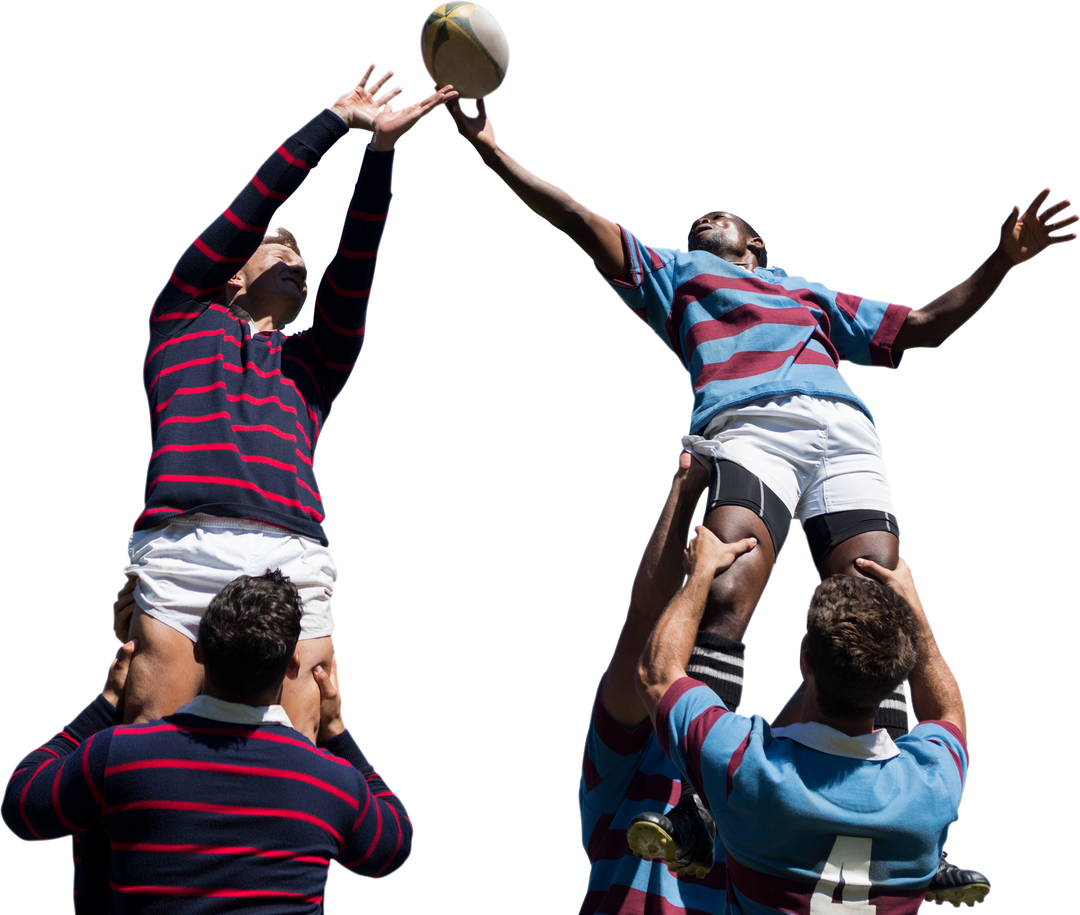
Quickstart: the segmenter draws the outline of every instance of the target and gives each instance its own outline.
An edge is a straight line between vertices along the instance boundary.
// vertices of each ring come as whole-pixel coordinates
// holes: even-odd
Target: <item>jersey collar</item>
[[[280,725],[292,728],[292,724],[285,710],[279,705],[262,706],[258,707],[229,702],[205,695],[199,695],[193,700],[180,708],[177,713],[186,713],[216,721],[250,726],[264,724]]]
[[[871,761],[884,761],[897,756],[901,753],[885,729],[879,729],[869,734],[852,737],[818,722],[805,722],[771,730],[773,736],[790,739],[812,749],[835,756]]]

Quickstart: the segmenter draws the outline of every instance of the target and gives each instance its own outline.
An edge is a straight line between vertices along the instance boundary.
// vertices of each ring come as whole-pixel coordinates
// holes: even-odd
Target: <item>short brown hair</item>
[[[807,617],[807,648],[816,686],[818,705],[824,713],[841,718],[856,718],[877,707],[881,701],[905,680],[916,662],[919,639],[918,623],[910,606],[904,598],[877,581],[848,575],[835,575],[822,582],[813,595]]]
[[[298,590],[280,570],[267,570],[264,575],[257,577],[242,575],[222,588],[211,601],[200,623],[198,641],[206,671],[216,685],[238,697],[251,697],[283,681],[301,631],[301,603]]]
[[[278,244],[290,248],[298,255],[302,257],[296,238],[290,231],[282,227],[277,227],[275,235],[271,235],[265,236],[260,245]]]

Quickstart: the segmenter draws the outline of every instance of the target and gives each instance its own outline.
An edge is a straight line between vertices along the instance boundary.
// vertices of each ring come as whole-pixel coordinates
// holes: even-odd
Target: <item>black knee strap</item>
[[[784,502],[759,478],[747,469],[732,461],[714,459],[712,463],[707,512],[720,505],[739,505],[754,511],[764,522],[772,540],[774,554],[778,556],[790,528],[791,515]]]
[[[851,510],[820,515],[805,520],[803,526],[815,565],[819,567],[830,552],[845,541],[860,534],[872,531],[885,531],[900,536],[896,517],[890,513],[878,510]]]

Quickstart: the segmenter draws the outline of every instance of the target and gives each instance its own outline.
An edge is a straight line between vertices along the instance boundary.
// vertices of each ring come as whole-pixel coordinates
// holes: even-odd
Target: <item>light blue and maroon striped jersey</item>
[[[112,912],[169,913],[320,913],[330,859],[359,874],[376,877],[388,874],[405,862],[410,850],[412,829],[403,806],[374,772],[347,732],[318,749],[290,727],[270,724],[245,726],[181,713],[149,724],[101,728],[112,718],[113,707],[100,696],[69,727],[20,762],[7,787],[3,805],[4,822],[23,839],[43,839],[78,833],[100,824],[110,840]],[[76,897],[76,913],[95,911],[81,906]]]
[[[746,718],[727,711],[717,695],[700,682],[685,677],[669,687],[656,713],[659,743],[690,780],[715,817],[727,857],[730,911],[742,915],[806,915],[831,901],[868,904],[880,915],[916,915],[938,865],[948,827],[956,818],[968,763],[966,744],[953,724],[925,721],[895,743],[891,758],[850,755],[815,748],[773,732],[760,717]],[[839,747],[860,740],[815,724]]]
[[[591,864],[589,887],[579,915],[722,915],[727,883],[722,849],[717,842],[717,863],[705,878],[675,877],[662,862],[649,862],[635,856],[627,845],[626,832],[634,815],[649,811],[666,812],[679,802],[681,782],[678,770],[661,750],[647,718],[631,732],[610,717],[597,691],[585,751],[579,797],[584,845]]]
[[[290,336],[279,331],[251,334],[250,325],[223,305],[225,284],[258,248],[274,213],[347,128],[342,119],[327,109],[279,147],[235,200],[186,251],[153,308],[144,377],[150,410],[153,444],[146,485],[146,506],[134,525],[136,530],[157,526],[176,515],[195,512],[267,522],[327,544],[322,525],[325,513],[312,467],[317,440],[332,403],[349,376],[363,343],[368,299],[389,202],[393,152],[367,151],[348,212],[338,252],[324,273],[315,300],[312,328]]]
[[[869,410],[850,389],[837,369],[841,358],[860,364],[897,367],[901,354],[892,352],[893,341],[910,308],[838,293],[777,268],[757,268],[753,273],[704,251],[687,252],[648,247],[623,228],[623,242],[630,270],[630,282],[606,277],[626,303],[668,344],[689,371],[695,397],[690,432],[700,434],[717,413],[757,400],[801,393],[846,401],[870,416]]]

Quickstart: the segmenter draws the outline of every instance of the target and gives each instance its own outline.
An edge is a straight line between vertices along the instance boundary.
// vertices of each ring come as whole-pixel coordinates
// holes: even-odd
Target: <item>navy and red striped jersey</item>
[[[100,695],[70,726],[20,762],[6,789],[2,818],[21,839],[45,839],[81,832],[100,824],[110,841],[112,912],[215,913],[219,912],[320,913],[330,859],[361,875],[380,877],[398,868],[409,855],[412,829],[403,806],[373,770],[347,732],[317,748],[290,727],[278,724],[241,725],[182,712],[149,724],[108,727],[114,708]]]
[[[316,443],[332,404],[348,378],[363,343],[368,299],[389,202],[393,152],[367,151],[349,208],[338,252],[319,283],[311,329],[290,335],[277,331],[252,334],[249,323],[224,305],[225,284],[257,250],[276,209],[292,194],[330,146],[349,130],[341,118],[327,109],[279,147],[229,207],[187,249],[153,307],[144,376],[154,441],[146,483],[146,504],[135,525],[136,530],[157,526],[175,515],[194,512],[264,521],[327,544],[322,522],[325,514],[312,466]]]

